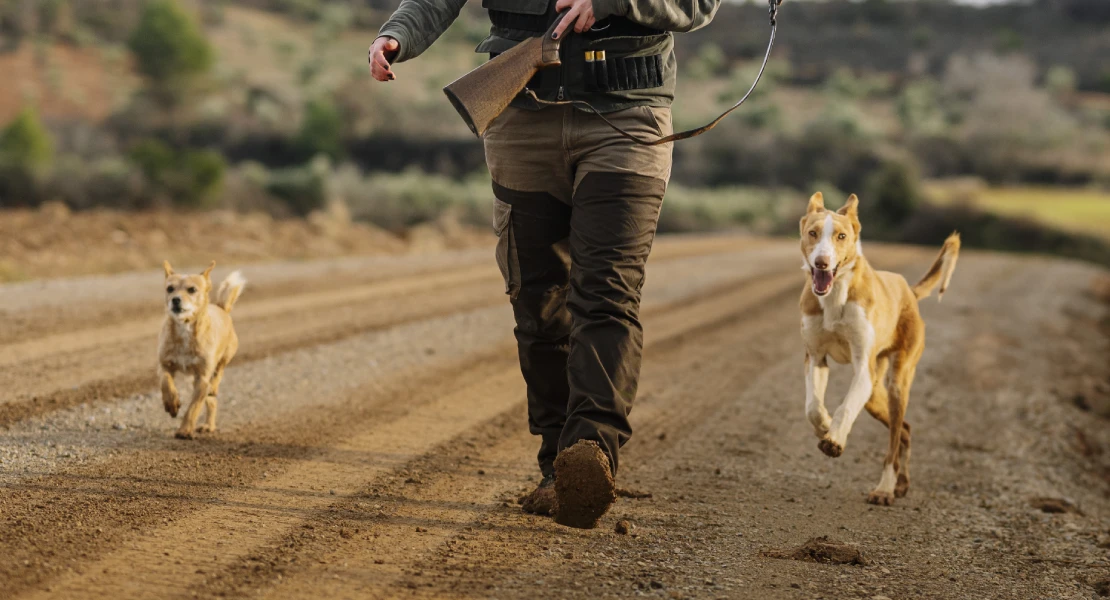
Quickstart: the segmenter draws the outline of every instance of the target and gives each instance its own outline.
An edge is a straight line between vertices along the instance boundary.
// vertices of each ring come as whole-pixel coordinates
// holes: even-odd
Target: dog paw
[[[180,407],[180,403],[176,398],[171,401],[164,401],[164,408],[171,417],[176,418],[178,414]]]
[[[867,498],[867,502],[870,504],[884,506],[889,506],[893,505],[895,499],[894,495],[888,492],[878,491],[872,491]]]
[[[197,432],[203,434],[216,433],[216,427],[205,424],[198,427]]]
[[[194,439],[194,433],[180,430],[175,433],[175,438],[185,440],[189,440]]]
[[[827,438],[823,438],[819,443],[818,446],[821,451],[828,456],[835,458],[840,456],[843,452],[843,446]]]
[[[908,476],[900,474],[898,477],[895,489],[895,497],[900,498],[905,497],[908,492],[910,482]]]

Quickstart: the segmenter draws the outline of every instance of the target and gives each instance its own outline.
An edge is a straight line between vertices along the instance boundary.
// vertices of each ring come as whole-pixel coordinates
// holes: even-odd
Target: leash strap
[[[569,105],[579,107],[598,116],[611,128],[619,134],[637,144],[644,146],[654,146],[695,137],[704,134],[715,127],[730,114],[746,102],[757,86],[765,70],[774,44],[777,27],[777,12],[782,0],[768,0],[770,6],[769,13],[771,31],[767,48],[760,69],[751,86],[741,99],[709,123],[700,127],[676,133],[653,140],[644,140],[624,130],[612,122],[602,113],[587,102],[579,100],[550,101],[539,99],[532,89],[525,89],[525,94],[541,106],[560,106]]]

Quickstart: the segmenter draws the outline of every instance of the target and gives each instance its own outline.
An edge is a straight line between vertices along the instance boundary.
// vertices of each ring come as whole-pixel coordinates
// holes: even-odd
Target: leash
[[[774,44],[777,27],[777,13],[782,0],[768,0],[769,6],[769,18],[771,29],[768,45],[760,68],[751,86],[741,99],[709,123],[700,127],[676,133],[654,140],[645,141],[624,130],[612,122],[601,112],[585,101],[579,100],[549,101],[540,99],[532,89],[526,89],[524,93],[541,106],[561,106],[570,105],[582,108],[598,116],[611,128],[619,134],[637,144],[644,146],[654,146],[695,137],[704,134],[716,126],[730,114],[746,102],[757,86],[765,70]]]

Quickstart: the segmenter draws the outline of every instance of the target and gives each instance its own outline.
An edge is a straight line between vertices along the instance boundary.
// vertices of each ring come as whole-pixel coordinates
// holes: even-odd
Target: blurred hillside
[[[464,222],[486,223],[489,194],[481,147],[442,96],[442,86],[485,60],[471,51],[489,27],[477,2],[424,57],[398,67],[399,80],[384,86],[370,80],[365,50],[395,0],[0,0],[0,72],[8,77],[0,96],[0,207],[21,207],[57,200],[74,209],[219,208],[284,217],[304,216],[341,201],[355,218],[395,231],[451,213]],[[1084,206],[1083,219],[1110,220],[1110,1],[1051,0],[977,8],[940,1],[834,0],[786,3],[771,68],[752,101],[711,134],[678,145],[663,229],[674,231],[741,226],[762,232],[791,231],[801,200],[816,187],[832,195],[858,192],[867,206],[868,236],[932,243],[957,226],[972,245],[1059,252],[1110,263],[1103,226],[1072,228],[1055,221],[1049,227],[1029,221],[1077,193],[1095,199]],[[678,38],[680,88],[675,110],[676,127],[694,127],[737,99],[750,84],[768,36],[764,3],[726,3],[710,28]],[[1043,206],[1021,211],[995,210],[1000,188],[1046,190]],[[930,182],[955,178],[975,184],[954,186]]]

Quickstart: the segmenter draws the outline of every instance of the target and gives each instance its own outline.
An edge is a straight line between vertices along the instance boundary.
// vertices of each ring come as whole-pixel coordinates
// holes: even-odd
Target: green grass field
[[[1096,235],[1110,240],[1110,192],[1093,189],[1081,189],[1042,187],[1013,187],[993,188],[979,187],[971,189],[964,185],[940,182],[928,185],[929,195],[933,201],[943,204],[970,199],[971,203],[979,208],[1010,217],[1024,217],[1062,229]]]

